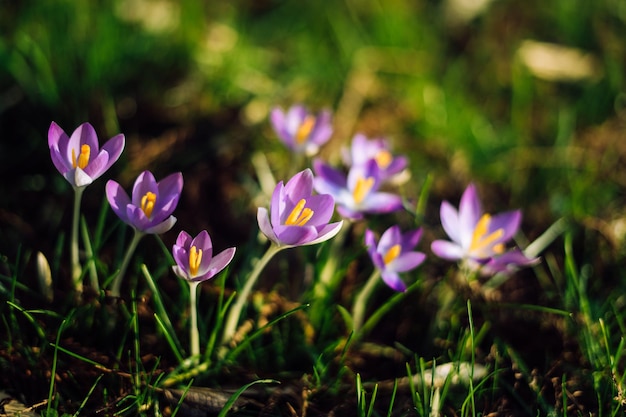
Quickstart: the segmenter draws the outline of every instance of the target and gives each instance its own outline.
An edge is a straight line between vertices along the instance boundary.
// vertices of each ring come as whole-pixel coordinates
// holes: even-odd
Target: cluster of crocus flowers
[[[172,249],[172,253],[176,264],[172,268],[177,276],[190,284],[190,315],[191,319],[190,332],[191,355],[195,358],[200,354],[199,334],[197,320],[197,285],[214,277],[230,263],[234,256],[236,249],[231,247],[213,256],[213,247],[211,239],[207,231],[203,230],[194,239],[186,231],[181,231]]]
[[[460,261],[462,265],[472,271],[478,271],[484,274],[490,275],[500,272],[509,272],[521,266],[533,265],[538,259],[527,258],[518,248],[507,249],[507,243],[512,239],[519,229],[522,216],[520,210],[509,211],[495,215],[484,213],[475,185],[471,183],[464,192],[461,198],[458,210],[445,200],[441,205],[440,215],[443,228],[451,240],[435,240],[431,245],[432,252],[443,259]]]
[[[88,123],[82,123],[69,137],[58,124],[52,122],[48,131],[48,142],[51,158],[55,167],[72,186],[75,192],[70,252],[73,284],[75,289],[78,293],[82,292],[82,270],[79,259],[78,230],[80,211],[80,204],[83,191],[86,187],[106,172],[119,158],[125,146],[125,137],[121,134],[116,135],[110,139],[100,148],[97,135],[92,125]],[[93,280],[92,285],[97,285],[97,281]]]
[[[183,178],[181,173],[174,173],[157,182],[153,174],[147,170],[139,175],[134,184],[131,197],[127,194],[119,183],[109,179],[106,185],[106,193],[107,199],[114,213],[125,223],[132,227],[135,232],[119,271],[111,286],[111,294],[119,297],[121,282],[131,257],[140,239],[146,234],[159,234],[167,232],[174,226],[176,219],[172,214],[178,203],[183,188]]]
[[[294,105],[286,111],[278,107],[272,109],[270,117],[271,124],[275,132],[283,143],[294,153],[309,156],[317,154],[321,146],[325,144],[330,138],[333,132],[331,117],[331,113],[327,110],[323,110],[317,114],[310,113],[303,105]]]

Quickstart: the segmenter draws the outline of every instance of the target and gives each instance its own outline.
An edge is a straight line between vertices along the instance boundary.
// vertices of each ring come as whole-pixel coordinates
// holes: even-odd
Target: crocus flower
[[[404,292],[407,288],[404,282],[400,279],[399,273],[408,271],[417,267],[424,261],[426,254],[412,250],[420,240],[422,233],[422,229],[411,230],[403,234],[401,232],[399,226],[395,225],[386,230],[382,235],[378,243],[374,234],[371,230],[367,229],[365,233],[365,245],[375,267],[381,271],[381,277],[386,284],[395,291]]]
[[[270,211],[262,207],[258,209],[257,217],[260,230],[272,241],[280,246],[298,246],[315,244],[328,240],[337,234],[342,226],[342,222],[329,223],[334,211],[334,198],[330,195],[313,195],[313,175],[310,168],[300,172],[293,177],[284,186],[282,181],[275,187],[270,206]]]
[[[294,105],[286,113],[280,108],[276,107],[271,112],[270,118],[273,129],[284,144],[295,153],[303,153],[309,156],[316,155],[320,147],[330,139],[333,131],[331,123],[331,113],[327,110],[323,110],[317,115],[310,114],[305,107],[301,105]]]
[[[346,166],[364,166],[373,158],[378,166],[381,180],[386,180],[391,178],[405,169],[409,163],[405,156],[394,156],[391,152],[390,147],[387,140],[383,138],[368,139],[365,135],[358,133],[353,137],[350,149],[343,149],[343,160]]]
[[[52,161],[57,169],[74,188],[86,187],[108,170],[121,154],[125,144],[124,134],[119,134],[111,138],[100,148],[95,130],[91,124],[85,122],[76,128],[70,137],[53,121],[48,130],[48,142]]]
[[[337,205],[337,210],[343,217],[355,220],[363,219],[364,213],[388,213],[401,209],[403,205],[401,197],[393,193],[378,191],[382,181],[380,174],[380,170],[375,160],[370,160],[363,166],[353,166],[346,175],[317,159],[312,163],[316,174],[314,185],[317,192],[329,194],[333,196]]]
[[[181,231],[172,250],[176,265],[172,267],[177,276],[188,281],[198,282],[210,279],[216,275],[230,263],[234,256],[236,248],[232,247],[225,250],[214,256],[211,238],[206,230],[202,230],[194,239],[186,231]]]
[[[521,252],[506,252],[506,244],[515,234],[518,230],[521,222],[521,210],[516,210],[494,215],[483,213],[481,202],[474,184],[470,184],[463,193],[458,210],[445,200],[442,204],[440,211],[441,222],[444,230],[452,241],[436,240],[431,245],[432,251],[439,257],[450,260],[462,260],[473,269],[479,269],[484,265],[492,265],[481,271],[485,273],[503,270],[508,268],[515,264],[522,265],[531,263],[536,260],[526,258]]]
[[[116,215],[124,222],[131,226],[137,231],[149,234],[158,234],[163,233],[171,229],[177,220],[172,214],[177,205],[182,190],[183,180],[181,173],[172,174],[157,182],[151,172],[145,171],[139,175],[134,184],[131,199],[119,184],[113,180],[109,180],[106,185],[106,193],[108,201]]]

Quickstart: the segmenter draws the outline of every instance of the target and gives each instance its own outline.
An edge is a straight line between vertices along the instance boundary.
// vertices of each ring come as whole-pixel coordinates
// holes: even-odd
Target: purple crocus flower
[[[365,233],[365,243],[368,252],[374,264],[381,272],[381,277],[386,284],[395,291],[404,292],[407,288],[404,282],[400,279],[399,273],[408,271],[417,267],[425,260],[426,254],[411,250],[416,246],[420,239],[422,234],[422,229],[411,230],[403,234],[401,232],[399,226],[395,225],[386,230],[382,235],[378,244],[374,234],[371,230],[367,229]]]
[[[474,184],[470,184],[463,193],[458,210],[445,200],[442,204],[440,211],[441,222],[444,230],[452,241],[436,240],[431,245],[432,251],[439,257],[450,260],[464,260],[472,269],[480,269],[482,265],[487,267],[480,272],[486,273],[503,271],[515,265],[526,265],[536,261],[527,258],[517,250],[506,252],[506,244],[515,234],[519,228],[522,216],[520,210],[510,211],[495,215],[483,213],[482,206]]]
[[[375,160],[379,170],[381,179],[386,180],[403,171],[408,166],[408,159],[404,156],[394,156],[391,152],[389,144],[387,140],[383,138],[368,139],[365,135],[358,133],[353,137],[350,149],[343,149],[343,157],[344,163],[348,166],[365,166],[371,159]]]
[[[363,219],[364,213],[387,213],[402,209],[402,197],[392,193],[378,191],[382,181],[380,174],[380,170],[375,160],[370,160],[363,166],[353,166],[346,175],[317,159],[312,162],[316,175],[314,185],[317,192],[329,194],[333,196],[337,205],[337,210],[343,217],[355,220]]]
[[[257,219],[261,231],[272,241],[280,246],[298,246],[315,244],[328,240],[337,234],[342,226],[342,221],[334,223],[329,223],[334,211],[334,201],[331,195],[312,195],[313,189],[313,175],[310,168],[300,172],[293,177],[284,186],[282,181],[276,186],[271,200],[270,211],[263,207],[258,209]]]
[[[284,144],[295,153],[303,153],[309,156],[316,155],[320,147],[330,139],[333,131],[331,123],[331,115],[330,111],[326,110],[321,111],[317,116],[312,114],[303,105],[294,105],[286,113],[280,108],[276,107],[271,111],[270,120],[274,130]]]
[[[76,128],[70,137],[53,121],[48,130],[48,143],[53,163],[58,170],[74,188],[86,187],[108,170],[121,154],[125,145],[125,138],[123,134],[119,134],[111,138],[100,149],[96,132],[91,124],[85,122]]]
[[[173,270],[177,276],[188,281],[197,282],[208,280],[216,275],[230,263],[234,256],[236,248],[232,247],[225,250],[214,256],[211,238],[206,230],[202,230],[194,239],[186,231],[181,231],[172,250],[173,256],[177,265],[173,266]]]
[[[171,229],[177,220],[172,214],[178,203],[183,184],[183,178],[181,173],[172,174],[157,182],[151,172],[145,171],[139,175],[134,184],[131,199],[119,184],[113,180],[109,180],[106,185],[106,193],[108,201],[116,215],[124,222],[141,232],[151,234],[158,234],[163,233]]]

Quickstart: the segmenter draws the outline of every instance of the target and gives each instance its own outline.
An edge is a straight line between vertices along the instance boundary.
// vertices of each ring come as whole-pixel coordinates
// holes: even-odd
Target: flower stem
[[[198,359],[200,354],[200,350],[199,335],[197,317],[197,289],[199,282],[189,281],[188,280],[190,288],[190,321],[191,319],[190,328],[190,343],[191,355],[194,360]]]
[[[352,314],[353,324],[353,330],[356,336],[358,337],[364,321],[365,310],[368,304],[368,301],[375,287],[378,283],[380,276],[380,271],[377,267],[368,280],[365,285],[357,295],[354,302]]]
[[[252,289],[259,277],[261,272],[273,256],[281,250],[285,248],[272,243],[262,258],[257,261],[244,286],[230,310],[226,322],[224,329],[223,337],[222,341],[224,345],[230,343],[235,334],[237,325],[246,302],[248,299]]]
[[[144,233],[140,231],[135,229],[133,237],[128,247],[124,258],[121,265],[118,273],[114,279],[110,289],[112,297],[119,297],[120,295],[121,282],[124,276],[129,264],[133,254],[139,242],[144,235]]]
[[[73,211],[73,217],[71,235],[71,246],[70,250],[71,264],[72,282],[77,295],[81,294],[83,290],[83,285],[81,280],[82,270],[79,259],[79,228],[80,210],[82,195],[85,187],[74,187],[75,195]]]

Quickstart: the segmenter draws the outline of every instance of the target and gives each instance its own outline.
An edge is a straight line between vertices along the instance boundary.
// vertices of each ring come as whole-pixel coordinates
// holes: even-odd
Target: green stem
[[[112,297],[119,297],[120,295],[121,282],[125,274],[133,254],[139,242],[144,235],[144,232],[134,229],[134,234],[132,239],[128,247],[124,258],[120,267],[120,269],[113,282],[110,289]]]
[[[364,319],[365,311],[370,297],[379,280],[381,272],[378,268],[376,268],[365,285],[358,294],[354,302],[352,315],[353,321],[353,326],[354,334],[357,335],[361,329]]]
[[[83,285],[81,280],[82,270],[79,259],[79,228],[80,210],[82,195],[85,187],[74,187],[75,195],[73,211],[73,217],[71,235],[71,246],[70,251],[71,261],[72,283],[77,294],[81,294],[83,290]]]
[[[190,327],[190,341],[191,355],[194,360],[198,360],[200,353],[200,347],[198,326],[197,315],[197,289],[199,282],[189,281],[188,280],[190,288],[190,318],[191,322]]]
[[[226,344],[230,343],[234,335],[243,309],[248,299],[252,289],[259,277],[261,272],[273,256],[281,250],[285,248],[272,243],[262,258],[257,261],[241,292],[238,294],[235,303],[230,310],[225,324],[222,342]]]

